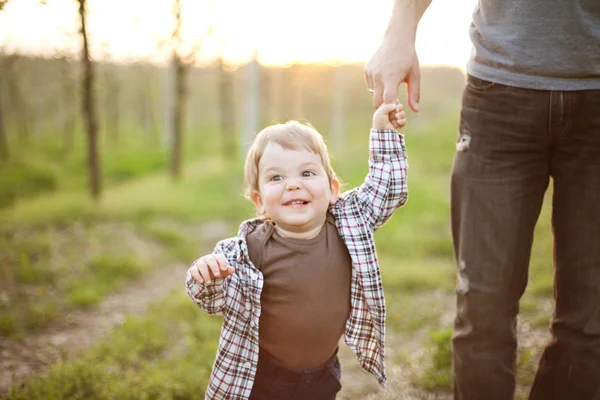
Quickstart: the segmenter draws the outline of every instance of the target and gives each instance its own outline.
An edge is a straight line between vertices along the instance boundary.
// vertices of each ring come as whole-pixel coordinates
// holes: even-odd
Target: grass
[[[423,375],[419,378],[419,382],[422,386],[431,391],[443,388],[449,388],[452,380],[451,346],[452,329],[443,329],[441,330],[430,330],[426,347],[429,351],[430,365],[423,371]]]
[[[219,317],[213,317],[197,312],[180,289],[160,303],[153,306],[145,317],[129,318],[104,341],[75,358],[54,363],[45,373],[27,379],[22,388],[13,390],[4,398],[14,400],[81,399],[186,399],[203,397],[206,382],[211,368],[221,321]]]
[[[112,257],[108,255],[100,255],[89,262],[86,269],[81,272],[76,281],[71,281],[68,293],[68,304],[78,308],[91,306],[96,304],[105,296],[113,291],[122,287],[125,283],[141,276],[148,268],[140,261],[130,256],[120,257]]]

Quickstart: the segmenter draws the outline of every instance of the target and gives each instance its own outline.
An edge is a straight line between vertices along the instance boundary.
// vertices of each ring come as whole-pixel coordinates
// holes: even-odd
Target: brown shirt
[[[352,266],[348,251],[334,224],[334,217],[327,213],[326,223],[318,235],[310,239],[295,239],[284,237],[277,232],[271,224],[265,223],[247,236],[248,249],[251,260],[264,275],[264,286],[261,298],[261,314],[259,324],[259,345],[290,368],[299,369],[315,368],[321,365],[333,354],[344,331],[344,326],[350,310],[350,286]]]

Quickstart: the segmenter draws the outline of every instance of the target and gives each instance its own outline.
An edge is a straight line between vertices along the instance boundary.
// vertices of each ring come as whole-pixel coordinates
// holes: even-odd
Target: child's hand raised
[[[209,254],[197,259],[192,265],[189,270],[193,278],[200,284],[209,284],[213,279],[224,278],[234,273],[235,269],[228,265],[224,255],[220,254]]]
[[[382,104],[375,112],[373,118],[373,123],[372,128],[377,130],[388,129],[400,129],[406,125],[406,120],[402,105],[397,99],[395,104]]]

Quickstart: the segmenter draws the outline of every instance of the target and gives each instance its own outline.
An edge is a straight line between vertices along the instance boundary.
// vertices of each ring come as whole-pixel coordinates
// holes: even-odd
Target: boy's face
[[[339,194],[339,183],[336,179],[330,184],[328,177],[319,155],[313,153],[308,150],[288,150],[275,143],[269,143],[265,149],[259,163],[259,192],[255,192],[252,198],[255,205],[259,210],[265,211],[267,216],[282,230],[296,234],[306,233],[319,229],[325,221],[327,209],[335,200]]]

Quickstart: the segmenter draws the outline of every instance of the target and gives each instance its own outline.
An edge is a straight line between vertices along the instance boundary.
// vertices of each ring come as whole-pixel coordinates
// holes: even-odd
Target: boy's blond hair
[[[292,120],[285,123],[272,125],[267,127],[257,134],[250,148],[247,153],[244,171],[244,193],[247,198],[251,200],[253,193],[259,191],[259,187],[258,183],[259,177],[259,163],[267,145],[272,142],[276,143],[288,150],[297,150],[301,149],[310,151],[320,156],[322,162],[328,177],[330,183],[337,178],[331,166],[330,159],[327,147],[320,133],[315,130],[312,126]]]

